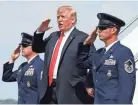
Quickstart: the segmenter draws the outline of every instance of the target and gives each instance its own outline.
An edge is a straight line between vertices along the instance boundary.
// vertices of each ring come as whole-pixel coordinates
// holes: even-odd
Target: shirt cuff
[[[41,34],[45,32],[39,32],[37,29],[36,34]]]

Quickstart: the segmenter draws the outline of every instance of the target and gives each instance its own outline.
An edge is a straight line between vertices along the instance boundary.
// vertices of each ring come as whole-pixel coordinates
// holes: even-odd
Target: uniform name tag
[[[34,72],[34,68],[29,68],[25,73],[24,75],[27,76],[33,76]]]
[[[105,59],[104,65],[115,65],[116,64],[116,60],[110,59],[106,60]]]

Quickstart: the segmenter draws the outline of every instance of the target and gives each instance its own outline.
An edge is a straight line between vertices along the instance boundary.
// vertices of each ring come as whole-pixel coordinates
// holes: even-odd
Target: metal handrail
[[[126,25],[126,27],[122,29],[119,33],[120,34],[123,32],[130,26],[138,19],[138,15],[131,21],[130,22],[130,23]],[[134,59],[136,59],[135,62],[135,63],[138,62],[138,57],[136,58]],[[135,55],[134,54],[134,56],[135,56]]]
[[[123,32],[132,24],[138,19],[138,14],[126,27],[119,32],[120,35],[122,32]]]

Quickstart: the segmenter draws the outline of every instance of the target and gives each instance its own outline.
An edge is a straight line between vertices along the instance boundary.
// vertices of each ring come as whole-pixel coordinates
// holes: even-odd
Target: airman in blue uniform
[[[97,16],[99,20],[99,23],[97,27],[92,33],[84,42],[79,44],[78,51],[78,55],[77,66],[80,68],[90,69],[92,70],[94,85],[94,104],[132,104],[132,101],[134,93],[135,88],[136,76],[134,57],[130,49],[120,43],[117,38],[121,27],[125,25],[124,21],[114,16],[104,13],[99,13]],[[89,56],[90,45],[93,43],[96,38],[96,33],[100,34],[99,35],[100,40],[101,40],[105,43],[105,47],[100,49],[96,51],[93,48],[91,52],[91,56]]]
[[[40,98],[39,94],[41,90],[41,86],[39,85],[42,77],[44,63],[43,60],[41,60],[38,54],[32,51],[32,41],[33,37],[30,35],[26,33],[22,33],[22,40],[20,44],[15,50],[12,54],[10,59],[9,62],[5,63],[3,67],[3,73],[2,80],[5,82],[12,82],[17,81],[18,83],[18,104],[38,104],[40,99],[39,96]],[[22,51],[22,56],[24,56],[27,60],[27,62],[22,63],[17,70],[13,71],[11,70],[13,69],[15,60],[19,57],[20,53],[20,47]]]

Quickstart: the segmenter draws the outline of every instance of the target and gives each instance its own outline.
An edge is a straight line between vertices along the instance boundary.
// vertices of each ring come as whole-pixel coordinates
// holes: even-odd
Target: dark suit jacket
[[[86,39],[88,35],[87,34],[83,32],[78,30],[75,28],[71,33],[66,42],[62,50],[62,53],[60,58],[60,62],[58,68],[56,87],[56,91],[58,104],[78,104],[85,103],[88,98],[84,98],[87,96],[80,93],[87,93],[85,92],[81,92],[82,87],[84,87],[83,84],[78,84],[78,86],[75,84],[80,83],[84,83],[85,78],[86,74],[86,70],[82,69],[78,69],[76,66],[76,59],[78,43],[82,42]],[[43,81],[42,85],[43,87],[42,91],[41,98],[45,96],[44,95],[48,86],[48,73],[50,62],[54,47],[59,37],[60,33],[58,30],[57,32],[53,32],[49,37],[44,40],[43,41],[43,37],[44,33],[40,34],[34,34],[33,44],[32,47],[33,51],[40,53],[45,53],[45,60],[44,58],[45,66],[45,70],[43,74]],[[75,87],[79,88],[80,89],[75,89]],[[46,98],[45,100],[47,100]]]

